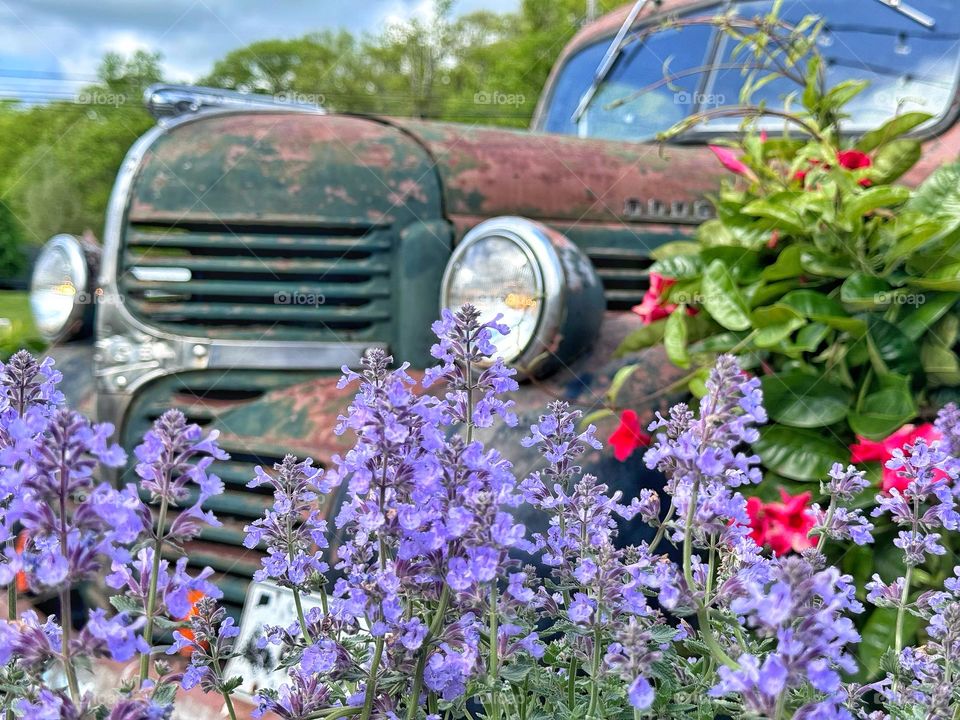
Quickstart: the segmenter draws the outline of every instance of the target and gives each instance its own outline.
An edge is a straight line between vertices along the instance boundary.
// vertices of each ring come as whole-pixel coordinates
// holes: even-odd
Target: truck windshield
[[[579,122],[575,124],[572,117],[585,90],[590,84],[595,71],[610,43],[610,37],[595,43],[570,58],[560,73],[552,94],[544,128],[549,132],[616,139],[647,139],[668,128],[691,113],[698,101],[698,91],[703,83],[703,74],[714,30],[707,26],[695,26],[682,29],[668,29],[650,36],[643,42],[634,42],[627,44]],[[638,95],[636,91],[658,84],[666,75],[675,76],[675,80]],[[616,108],[606,108],[612,101],[637,95]]]
[[[575,125],[570,118],[609,41],[609,37],[574,54],[560,71],[542,126],[545,131],[613,139],[648,140],[695,111],[739,103],[743,76],[732,53],[734,44],[723,37],[715,44],[710,27],[694,26],[681,29],[667,29],[640,42],[628,44],[581,122]],[[942,118],[954,97],[960,59],[960,13],[955,12],[955,0],[911,0],[911,5],[936,20],[935,27],[928,29],[874,0],[784,0],[780,16],[793,23],[812,13],[827,19],[818,44],[826,63],[828,85],[853,78],[870,80],[870,86],[848,106],[851,116],[845,128],[855,132],[873,128],[899,111],[921,110]],[[768,107],[782,107],[799,88],[785,79],[767,85],[750,99],[752,105],[763,101]],[[743,18],[768,14],[773,3],[768,0],[733,3],[733,7]],[[711,131],[735,130],[740,123],[736,117],[713,121],[703,127]],[[718,67],[706,77],[696,69],[709,64]],[[671,82],[638,94],[662,80],[670,74]],[[715,12],[729,11],[730,5],[717,5]],[[775,129],[779,123],[770,120],[768,127]],[[698,17],[713,12],[700,10]],[[623,105],[613,101],[629,98]]]

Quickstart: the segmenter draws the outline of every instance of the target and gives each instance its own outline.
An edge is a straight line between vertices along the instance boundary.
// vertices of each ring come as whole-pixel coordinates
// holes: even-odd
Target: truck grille
[[[382,340],[388,338],[391,315],[391,254],[394,238],[388,225],[340,223],[336,225],[290,226],[196,222],[163,224],[143,220],[129,225],[119,260],[118,286],[130,311],[148,324],[183,335],[240,339],[307,339],[319,341]]]
[[[228,612],[238,620],[251,577],[259,567],[263,554],[260,548],[250,549],[243,547],[244,527],[262,515],[273,503],[271,491],[266,488],[247,488],[245,484],[253,478],[256,464],[269,468],[281,459],[286,449],[265,447],[258,438],[239,440],[225,434],[220,444],[231,456],[230,460],[215,462],[210,470],[224,480],[225,492],[211,499],[203,507],[214,512],[223,525],[217,528],[204,527],[198,539],[187,544],[188,565],[195,572],[209,565],[215,572],[213,579],[223,593],[223,603]],[[180,409],[190,421],[206,428],[217,422],[220,414],[257,400],[267,392],[301,380],[300,374],[288,373],[282,379],[275,374],[252,371],[231,371],[227,373],[187,373],[165,377],[147,386],[131,405],[124,428],[123,445],[131,455],[123,481],[137,483],[132,450],[156,418],[171,406]],[[168,553],[172,561],[178,558],[180,553],[171,549]]]
[[[649,268],[653,262],[652,258],[628,249],[588,247],[584,249],[590,259],[603,285],[608,310],[627,311],[642,301],[643,296],[649,285]]]

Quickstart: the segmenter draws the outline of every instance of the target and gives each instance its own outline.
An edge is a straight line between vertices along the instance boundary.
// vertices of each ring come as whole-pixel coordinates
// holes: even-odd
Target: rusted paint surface
[[[600,140],[550,134],[414,120],[393,121],[419,137],[436,160],[443,184],[447,212],[452,216],[490,216],[516,214],[548,222],[643,222],[630,217],[627,210],[638,200],[658,199],[666,203],[686,203],[707,210],[701,203],[706,193],[717,189],[722,167],[713,159],[706,163],[705,148],[671,147],[663,154],[658,144]]]
[[[439,181],[424,150],[402,132],[384,123],[355,117],[285,113],[213,115],[178,126],[160,138],[148,152],[135,183],[130,210],[131,222],[266,222],[298,224],[312,219],[322,222],[406,223],[439,215]]]

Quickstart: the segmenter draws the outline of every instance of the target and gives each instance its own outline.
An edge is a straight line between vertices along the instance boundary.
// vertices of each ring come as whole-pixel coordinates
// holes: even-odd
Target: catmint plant
[[[158,617],[172,623],[183,619],[189,614],[191,591],[198,591],[203,595],[219,597],[220,591],[206,579],[212,572],[208,567],[195,577],[190,577],[186,570],[187,558],[182,556],[172,568],[163,557],[166,548],[174,548],[196,536],[204,524],[216,527],[221,525],[212,512],[203,510],[204,502],[223,491],[223,482],[207,470],[215,460],[225,460],[230,457],[217,444],[218,430],[205,435],[198,425],[189,423],[180,410],[168,410],[157,419],[135,450],[137,461],[135,469],[140,482],[140,488],[148,494],[149,503],[158,507],[155,523],[150,524],[144,546],[140,549],[135,562],[115,562],[107,581],[113,588],[125,590],[125,596],[145,618],[143,637],[149,649],[141,655],[139,678],[142,687],[149,678],[153,639]],[[171,521],[170,512],[181,509]]]
[[[508,460],[478,439],[478,429],[517,422],[507,393],[517,386],[510,370],[493,357],[493,334],[508,332],[498,321],[482,322],[476,309],[466,306],[435,323],[437,366],[417,377],[381,350],[371,351],[340,383],[357,391],[336,429],[355,443],[326,470],[288,454],[270,470],[258,469],[249,486],[271,486],[275,505],[247,527],[245,545],[266,550],[255,580],[273,582],[292,592],[297,616],[286,624],[266,627],[258,643],[276,646],[286,679],[278,690],[260,689],[252,715],[290,720],[620,718],[819,720],[953,718],[960,706],[960,566],[938,591],[914,592],[913,573],[943,552],[943,533],[955,532],[960,414],[953,405],[942,409],[936,424],[942,441],[918,440],[895,454],[887,467],[905,482],[877,496],[873,516],[888,515],[899,528],[905,573],[888,584],[877,576],[865,588],[867,601],[897,613],[895,637],[882,664],[887,676],[856,684],[857,617],[863,609],[852,579],[827,562],[827,544],[870,544],[873,527],[862,506],[869,483],[863,472],[836,462],[820,485],[824,500],[811,508],[809,546],[801,554],[770,556],[754,542],[744,489],[762,481],[751,446],[766,418],[759,385],[731,356],[718,357],[697,407],[681,403],[653,420],[646,464],[664,473],[663,489],[637,488],[637,497],[625,498],[579,465],[600,443],[577,409],[554,401],[520,441],[540,454],[544,465],[518,481]],[[23,488],[0,499],[2,527],[22,526],[31,537],[23,553],[7,552],[8,571],[24,572],[30,587],[54,589],[69,619],[69,591],[75,582],[105,574],[116,612],[93,608],[78,631],[67,621],[30,612],[0,623],[0,689],[10,717],[136,720],[168,719],[177,688],[219,695],[231,719],[242,716],[234,694],[244,679],[225,674],[240,630],[219,606],[209,568],[193,575],[175,549],[216,519],[202,505],[222,487],[209,465],[226,454],[177,410],[162,414],[136,451],[140,492],[150,498],[153,514],[132,486],[118,490],[93,480],[99,466],[123,463],[109,430],[61,407],[50,382],[25,405],[4,405],[0,475]],[[140,664],[141,679],[108,701],[80,691],[75,668],[100,658]],[[185,668],[157,660],[157,679],[148,677],[157,628],[174,631],[169,660],[189,650]],[[40,388],[52,371],[21,356],[11,386]],[[652,527],[651,541],[625,546],[618,527],[639,521]],[[322,497],[335,491],[346,497],[329,529],[318,510]],[[919,645],[907,645],[906,616],[925,624]],[[538,523],[532,533],[513,518],[519,509]],[[301,597],[316,593],[321,603],[305,613]],[[346,539],[333,551],[327,535],[334,530]],[[49,681],[52,668],[67,678],[62,687]]]

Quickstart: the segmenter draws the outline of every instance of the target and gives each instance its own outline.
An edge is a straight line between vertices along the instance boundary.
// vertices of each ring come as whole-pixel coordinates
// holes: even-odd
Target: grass
[[[44,345],[34,325],[28,299],[28,293],[21,291],[10,291],[2,290],[0,294],[0,360],[4,360],[17,350],[24,347],[33,350],[41,349]]]

